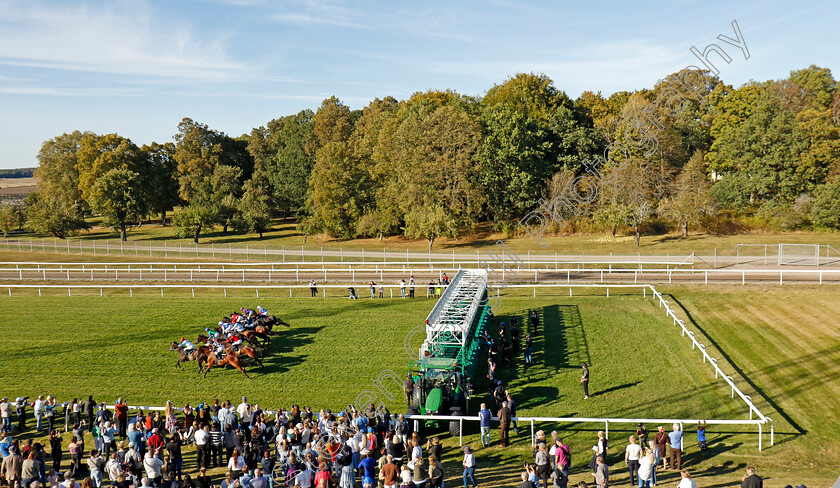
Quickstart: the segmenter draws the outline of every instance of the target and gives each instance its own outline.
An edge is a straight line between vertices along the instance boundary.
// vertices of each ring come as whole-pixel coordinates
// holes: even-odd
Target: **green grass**
[[[250,382],[235,370],[213,370],[205,380],[195,376],[193,363],[184,371],[174,371],[175,354],[168,352],[168,343],[183,336],[192,337],[223,314],[243,305],[256,306],[255,298],[63,297],[0,298],[3,309],[32,318],[24,326],[13,320],[5,320],[2,396],[53,394],[60,398],[93,396],[109,403],[124,395],[132,404],[195,403],[215,398],[237,400],[242,394],[270,409],[295,403],[336,409],[354,401],[362,391],[377,391],[371,384],[384,368],[403,374],[408,358],[403,346],[404,335],[423,320],[433,304],[431,300],[262,299],[258,302],[294,326],[280,331],[263,370],[253,369]],[[838,463],[838,412],[834,404],[840,390],[840,343],[832,320],[840,310],[834,289],[806,288],[744,288],[706,289],[669,287],[697,325],[712,338],[700,341],[720,349],[711,355],[730,359],[754,384],[736,376],[736,382],[755,399],[759,409],[776,420],[777,446],[758,454],[754,429],[709,427],[710,451],[701,457],[688,434],[686,462],[701,486],[728,486],[737,483],[746,464],[756,464],[770,486],[800,483],[824,487],[835,480],[831,469]],[[747,418],[746,407],[729,397],[729,392],[652,301],[632,295],[610,297],[582,296],[571,299],[561,294],[554,296],[505,296],[497,316],[508,320],[513,313],[524,319],[529,308],[539,308],[547,327],[535,340],[534,366],[525,372],[518,357],[502,374],[519,403],[521,416]],[[514,484],[518,467],[531,455],[525,428],[511,449],[491,448],[479,450],[479,483],[490,486]],[[573,482],[592,479],[585,469],[597,424],[536,425],[547,431],[557,429],[573,448]],[[611,425],[613,484],[628,480],[618,459],[632,425]],[[580,361],[592,365],[592,398],[583,400],[579,385]],[[446,439],[448,475],[458,475],[457,440]],[[393,400],[379,396],[396,413],[404,410],[398,385],[392,385]],[[675,473],[664,473],[659,484],[679,481]],[[475,430],[470,428],[465,440],[477,447]],[[475,390],[486,392],[486,380],[480,380]],[[723,370],[737,372],[722,361]]]
[[[482,225],[474,234],[455,239],[439,238],[434,243],[433,252],[447,252],[451,251],[471,253],[492,247],[501,238],[513,252],[580,254],[582,250],[587,254],[662,254],[687,255],[693,252],[705,255],[726,255],[738,244],[767,244],[790,243],[829,244],[840,250],[840,233],[800,231],[792,232],[756,232],[734,235],[715,235],[691,233],[687,238],[675,233],[642,237],[640,247],[636,248],[633,235],[618,235],[615,239],[608,233],[554,236],[544,235],[547,247],[543,248],[527,234],[505,237]],[[278,219],[273,222],[272,229],[261,238],[255,234],[223,233],[220,228],[203,235],[200,240],[201,246],[213,244],[220,249],[218,259],[229,259],[221,250],[229,246],[243,248],[247,245],[258,254],[251,258],[259,260],[259,249],[299,249],[302,245],[308,250],[336,250],[343,248],[348,251],[367,250],[374,256],[384,248],[389,252],[424,252],[428,249],[426,240],[411,240],[399,237],[342,240],[320,235],[305,237],[296,229],[296,223],[290,219]],[[163,245],[164,240],[174,251],[180,244],[185,250],[193,246],[192,239],[179,239],[174,236],[174,227],[156,224],[146,224],[129,232],[127,245],[133,249],[134,243]],[[98,219],[90,219],[94,229],[72,238],[71,243],[79,239],[96,241],[104,247],[104,240],[110,240],[113,247],[118,247],[118,235],[109,228],[101,227]],[[21,238],[26,248],[29,236],[39,243],[41,238],[46,238],[49,247],[53,247],[52,237],[25,233]],[[763,249],[741,249],[741,253],[763,255]],[[66,243],[59,240],[57,246],[65,245],[65,251],[59,252],[66,255]],[[79,255],[78,248],[69,253]],[[189,259],[190,255],[185,251],[184,258]],[[141,248],[138,256],[144,257]],[[89,248],[84,255],[91,255]],[[0,242],[0,249],[6,249]]]

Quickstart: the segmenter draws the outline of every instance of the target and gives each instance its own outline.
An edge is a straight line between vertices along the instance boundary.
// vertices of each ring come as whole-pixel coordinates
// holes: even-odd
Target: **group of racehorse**
[[[206,377],[211,367],[231,365],[249,378],[244,368],[249,365],[249,359],[255,361],[258,366],[263,367],[260,357],[266,345],[270,345],[270,336],[280,334],[272,330],[275,325],[291,326],[287,323],[273,315],[257,315],[250,322],[250,326],[244,330],[233,333],[225,333],[221,325],[210,333],[211,337],[201,334],[197,336],[194,349],[187,350],[176,342],[171,342],[170,351],[179,351],[179,358],[176,363],[176,369],[183,369],[181,363],[188,361],[196,361],[198,365],[198,373]],[[238,348],[228,340],[234,336],[242,341]],[[230,323],[231,317],[225,317],[221,323]]]

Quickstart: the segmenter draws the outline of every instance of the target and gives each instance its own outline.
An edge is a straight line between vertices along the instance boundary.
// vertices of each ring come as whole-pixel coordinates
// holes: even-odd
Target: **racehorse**
[[[256,361],[259,366],[263,368],[263,364],[258,356],[262,355],[263,349],[258,347],[253,347],[246,344],[242,344],[237,351],[239,355],[244,355]],[[207,343],[209,337],[202,335],[198,335],[196,342]],[[232,351],[232,345],[225,343],[224,346],[226,352]],[[207,346],[201,346],[208,349]]]
[[[176,363],[175,368],[178,369],[184,369],[181,365],[182,362],[191,361],[199,361],[200,350],[194,350],[188,353],[184,351],[183,345],[182,347],[176,342],[172,342],[170,347],[170,351],[179,351],[179,358]],[[201,365],[199,362],[199,370],[201,369]]]
[[[255,322],[258,326],[261,325],[265,327],[270,331],[271,331],[274,325],[285,325],[286,327],[290,327],[290,324],[287,323],[273,315],[267,315],[261,316],[256,318]]]
[[[239,348],[237,352],[240,355],[244,355],[256,361],[258,365],[262,368],[263,364],[261,360],[258,356],[258,351],[253,347],[243,344],[238,347]],[[234,352],[232,346],[228,344],[225,348],[225,354],[233,354]]]
[[[206,365],[206,369],[204,369],[203,377],[205,378],[210,369],[213,365],[222,366],[229,364],[243,373],[247,379],[250,379],[236,354],[230,353],[226,353],[223,358],[217,357],[216,353],[206,346],[201,346],[208,350],[208,353],[203,358],[204,362]]]

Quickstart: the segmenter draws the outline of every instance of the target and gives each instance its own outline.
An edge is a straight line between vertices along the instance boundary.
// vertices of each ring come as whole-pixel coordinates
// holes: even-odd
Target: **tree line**
[[[683,73],[668,75],[651,88],[605,96],[587,91],[573,101],[545,75],[520,73],[490,88],[482,98],[444,90],[419,91],[406,100],[378,97],[361,110],[352,110],[334,96],[324,100],[318,109],[281,117],[236,138],[185,117],[172,141],[139,147],[123,136],[75,131],[44,142],[38,156],[39,191],[27,197],[23,211],[26,229],[62,237],[88,227],[86,218],[97,213],[125,239],[127,225],[149,215],[160,215],[162,223],[174,208],[175,234],[196,240],[211,228],[263,234],[274,216],[294,217],[305,236],[320,233],[339,238],[401,236],[426,239],[430,249],[436,238],[464,236],[485,222],[507,235],[521,231],[519,221],[543,202],[574,193],[583,204],[565,218],[564,232],[635,231],[637,246],[640,234],[677,228],[685,235],[693,228],[715,233],[736,232],[744,227],[799,228],[840,228],[840,90],[829,69],[813,66],[791,72],[787,79],[750,82],[736,88],[707,73],[696,97],[679,99],[679,110],[651,103],[671,96],[669,91]],[[598,195],[581,199],[588,189],[576,184],[589,163],[614,142],[627,142],[629,163],[620,172],[603,167]],[[634,143],[642,118],[652,129],[643,136],[655,142],[655,151]]]

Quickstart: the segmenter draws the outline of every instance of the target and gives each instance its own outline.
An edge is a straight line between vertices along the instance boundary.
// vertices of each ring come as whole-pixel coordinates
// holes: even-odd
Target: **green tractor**
[[[469,401],[473,393],[473,379],[481,353],[481,342],[479,338],[492,319],[492,313],[487,303],[487,276],[485,270],[460,269],[426,319],[426,337],[419,351],[419,360],[409,363],[409,373],[415,384],[411,405],[407,414],[462,416],[469,414]],[[452,436],[460,435],[460,421],[454,420],[449,422],[449,431]],[[428,420],[426,424],[432,424],[441,428],[441,421]]]
[[[461,416],[469,411],[469,401],[473,392],[473,386],[470,380],[460,370],[455,359],[445,358],[429,358],[410,363],[409,372],[415,384],[411,406],[408,411],[409,414]],[[452,436],[460,436],[460,421],[449,421],[449,431]],[[442,421],[428,420],[426,424],[440,429]]]

